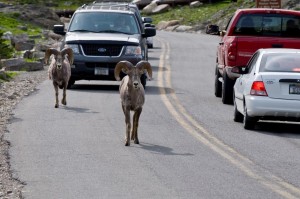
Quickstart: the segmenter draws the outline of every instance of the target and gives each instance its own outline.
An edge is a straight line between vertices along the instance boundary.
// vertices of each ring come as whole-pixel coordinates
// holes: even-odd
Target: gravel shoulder
[[[0,199],[22,199],[22,188],[24,187],[25,183],[13,177],[13,172],[10,167],[9,156],[9,151],[10,143],[4,139],[4,134],[9,133],[7,130],[7,125],[9,121],[13,114],[13,110],[20,101],[25,97],[36,91],[36,86],[47,79],[47,70],[46,65],[43,70],[39,71],[27,72],[22,72],[12,80],[8,82],[0,83]]]

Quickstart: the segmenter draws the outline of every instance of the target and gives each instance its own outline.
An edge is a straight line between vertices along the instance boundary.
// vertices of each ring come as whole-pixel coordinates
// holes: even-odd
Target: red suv
[[[220,32],[221,38],[217,51],[216,67],[215,74],[215,97],[222,97],[222,102],[225,104],[232,104],[233,100],[233,86],[238,75],[231,72],[231,68],[245,66],[255,51],[261,48],[293,48],[300,49],[300,12],[291,10],[279,9],[269,9],[253,8],[251,9],[243,9],[237,10],[227,25],[226,29]]]

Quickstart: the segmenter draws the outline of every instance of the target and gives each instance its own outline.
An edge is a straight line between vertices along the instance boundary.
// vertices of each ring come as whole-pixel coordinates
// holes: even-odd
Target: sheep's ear
[[[145,61],[141,61],[137,63],[136,67],[140,69],[140,71],[145,72],[145,69],[148,73],[148,79],[151,80],[152,78],[152,68],[149,62]]]
[[[48,64],[49,59],[52,54],[55,55],[59,54],[57,53],[59,52],[55,49],[53,48],[48,48],[45,53],[44,61],[46,65],[47,64]]]

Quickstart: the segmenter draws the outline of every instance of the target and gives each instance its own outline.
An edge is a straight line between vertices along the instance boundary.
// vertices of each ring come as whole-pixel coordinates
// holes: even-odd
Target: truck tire
[[[231,80],[226,73],[225,71],[223,74],[222,92],[222,100],[223,104],[233,104],[233,92],[234,80]]]
[[[142,74],[140,78],[141,82],[142,86],[143,84],[144,90],[146,87],[147,78],[146,74]]]
[[[75,84],[75,80],[71,78],[70,77],[68,84],[67,89],[71,89],[71,87]]]
[[[215,76],[215,88],[214,92],[216,97],[221,97],[222,95],[222,82],[219,81],[219,79],[221,76],[218,70],[218,67],[216,67]]]

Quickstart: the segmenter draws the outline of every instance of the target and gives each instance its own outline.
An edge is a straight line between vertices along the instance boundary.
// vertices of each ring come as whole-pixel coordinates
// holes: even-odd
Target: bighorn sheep
[[[122,80],[119,88],[122,108],[125,116],[126,130],[125,142],[125,146],[130,146],[130,129],[131,131],[131,140],[134,140],[134,144],[139,144],[138,133],[138,126],[140,114],[141,114],[143,105],[145,101],[145,93],[144,88],[140,80],[141,75],[147,70],[149,77],[149,81],[152,77],[152,69],[150,64],[146,61],[142,61],[138,62],[135,67],[132,63],[126,61],[120,61],[116,66],[114,71],[114,75],[117,81],[121,80],[119,76],[122,70],[126,75]],[[131,129],[130,115],[130,111],[134,111],[133,120],[133,128]]]
[[[51,55],[54,55],[50,63],[48,71],[48,75],[50,80],[52,80],[55,91],[56,102],[55,103],[55,108],[59,108],[58,91],[58,87],[63,90],[63,97],[61,102],[64,106],[65,105],[67,104],[66,99],[66,91],[71,74],[71,66],[73,63],[73,52],[71,48],[64,48],[63,50],[59,51],[53,48],[50,48],[46,50],[45,55],[45,63],[48,64],[49,59]]]

